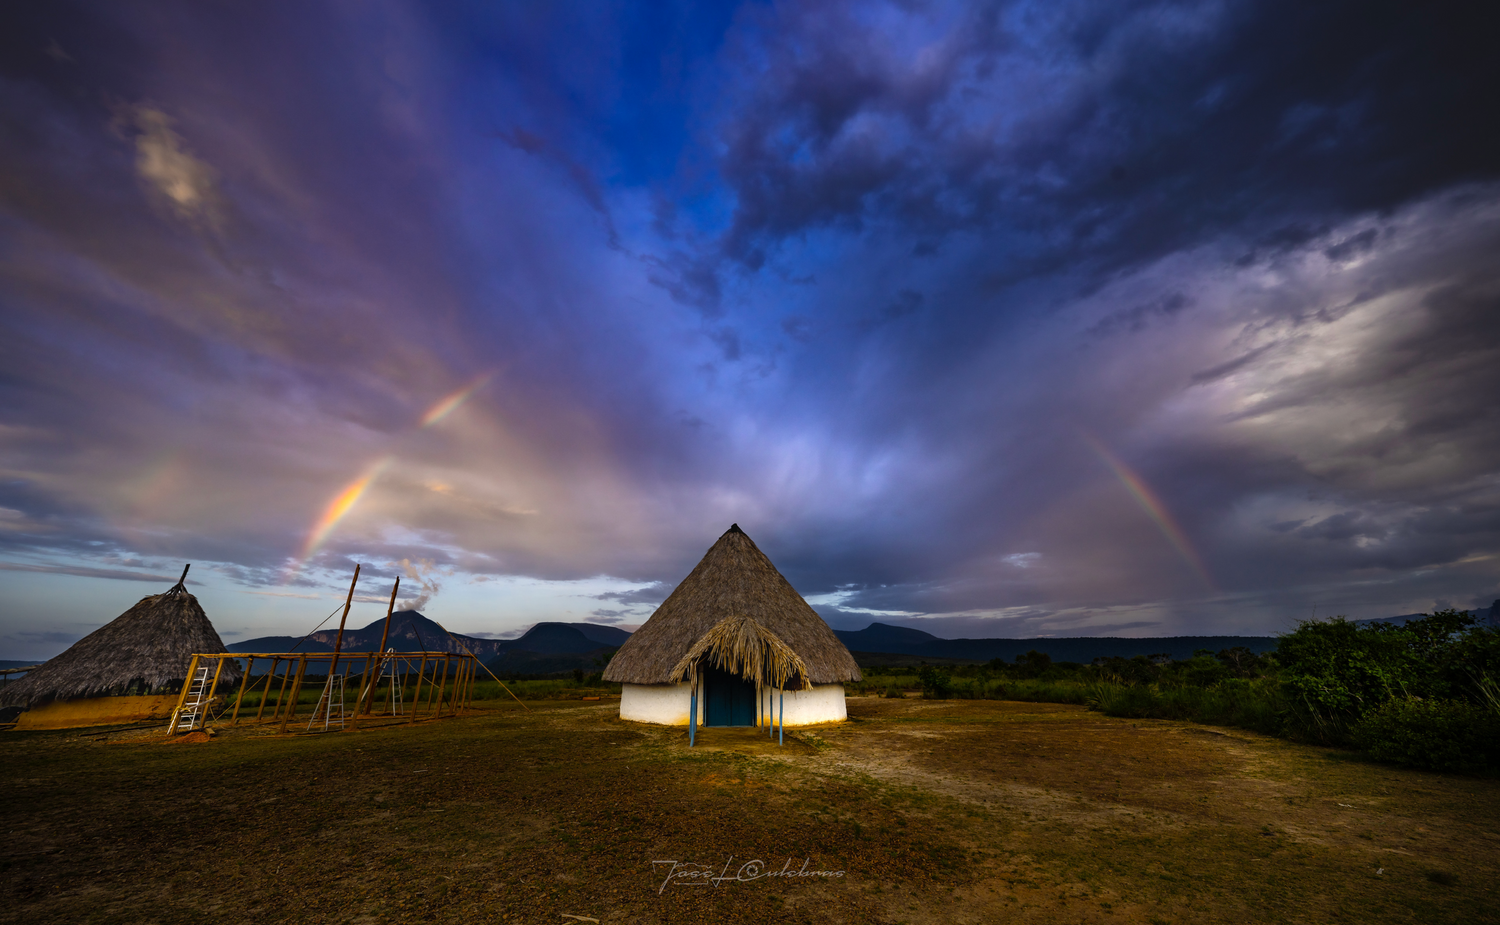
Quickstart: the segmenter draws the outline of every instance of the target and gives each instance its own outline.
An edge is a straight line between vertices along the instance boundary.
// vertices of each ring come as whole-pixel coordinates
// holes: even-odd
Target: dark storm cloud
[[[1417,599],[1458,583],[1477,599],[1495,593],[1496,471],[1500,455],[1492,394],[1500,394],[1500,347],[1493,298],[1500,290],[1500,275],[1482,255],[1500,246],[1494,191],[1461,189],[1382,220],[1364,219],[1336,228],[1271,262],[1227,270],[1214,251],[1174,263],[1168,274],[1149,267],[1060,316],[1054,324],[1083,332],[1142,304],[1140,280],[1171,287],[1159,299],[1191,287],[1194,306],[1169,327],[1125,329],[1101,341],[1031,338],[1027,349],[1041,354],[1015,375],[989,375],[1027,393],[1020,416],[998,431],[977,426],[1011,404],[969,400],[957,423],[967,436],[933,434],[933,445],[965,446],[978,463],[955,477],[972,510],[944,518],[952,540],[921,530],[925,548],[880,567],[881,557],[856,555],[865,569],[841,567],[828,576],[798,575],[803,591],[826,591],[834,574],[855,585],[843,605],[899,614],[955,613],[1067,599],[1140,603],[1193,591],[1192,569],[1082,442],[1058,433],[1054,421],[1091,421],[1163,501],[1223,587],[1295,589],[1301,601],[1339,599],[1370,608],[1365,582],[1382,583],[1389,598]],[[1326,250],[1352,238],[1371,242],[1360,265],[1329,259]],[[1238,604],[1242,613],[1289,603],[1269,593]],[[1162,623],[1207,620],[1203,610],[1175,609]],[[951,383],[925,407],[954,407]],[[1143,582],[1142,575],[1181,576],[1177,587]],[[1012,442],[1015,429],[1031,434],[1031,446]]]
[[[1494,14],[1479,7],[1373,8],[1365,4],[1071,4],[891,9],[877,16],[861,5],[827,4],[766,10],[737,51],[753,75],[720,126],[726,149],[721,168],[738,202],[725,250],[754,267],[767,249],[814,227],[896,223],[922,245],[963,230],[1021,227],[1045,241],[1038,265],[1086,259],[1105,269],[1159,255],[1229,227],[1290,229],[1308,216],[1386,208],[1444,185],[1496,175],[1500,129],[1479,114],[1500,105],[1500,64],[1483,48]]]
[[[363,561],[382,582],[416,568],[412,603],[456,592],[433,575],[612,581],[596,619],[637,619],[737,520],[831,621],[920,621],[956,636],[1266,629],[1318,601],[1344,600],[1364,617],[1499,593],[1500,340],[1499,60],[1484,46],[1490,12],[1341,4],[812,4],[692,12],[372,3],[349,7],[32,7],[7,11],[0,44],[0,325],[8,355],[0,384],[0,555],[73,558],[67,568],[120,570],[105,557],[210,561],[237,585],[321,587]]]
[[[1483,209],[1462,215],[1452,254],[1416,243],[1465,210],[1462,193],[1413,210],[1404,229],[1354,219],[1497,173],[1499,137],[1470,104],[1500,92],[1495,62],[1475,45],[1484,23],[1452,10],[1418,12],[1345,7],[1132,5],[920,11],[835,5],[767,10],[732,48],[747,79],[721,114],[722,172],[736,199],[723,251],[750,274],[829,235],[926,256],[955,253],[922,335],[878,356],[868,344],[823,342],[824,362],[849,374],[876,355],[896,374],[870,391],[871,450],[900,432],[953,459],[949,488],[963,486],[961,511],[941,497],[904,524],[923,544],[881,533],[882,555],[837,531],[811,540],[824,569],[798,572],[804,592],[849,584],[885,587],[854,594],[860,606],[930,614],[1058,597],[1062,577],[1044,567],[1024,581],[982,565],[1048,540],[1057,523],[1026,537],[1035,518],[1071,520],[1060,541],[1084,559],[1120,558],[1120,543],[1153,543],[1150,521],[1127,507],[1116,516],[1049,513],[1086,478],[1061,422],[1136,444],[1133,460],[1203,546],[1211,567],[1232,581],[1310,583],[1445,564],[1497,546],[1473,481],[1500,463],[1490,394],[1496,393],[1494,278],[1481,254],[1495,243]],[[1275,377],[1275,389],[1218,415],[1213,423],[1281,421],[1253,441],[1206,426],[1193,433],[1140,429],[1170,403],[1195,400],[1191,386],[1247,380],[1302,353],[1307,370]],[[1216,301],[1250,295],[1258,307],[1231,315],[1166,279],[1136,298],[1114,281],[1176,272],[1209,289],[1226,267],[1275,274],[1314,255],[1362,280],[1363,292],[1307,278],[1287,287],[1243,274],[1239,292],[1211,292]],[[1297,535],[1338,549],[1249,550],[1258,529],[1235,523],[1235,507],[1299,493],[1321,495],[1320,504],[1385,510],[1318,513],[1326,528]],[[1059,364],[1055,373],[1019,361],[1034,378],[994,369],[1016,360],[997,346],[1036,305],[1095,317],[1084,330],[1119,343],[1084,354],[1057,349],[1064,331],[1030,332],[1029,348]],[[1405,332],[1352,345],[1360,362],[1326,366],[1313,346],[1361,303],[1399,298]],[[1340,441],[1301,433],[1301,416],[1349,425],[1337,408],[1387,420]],[[1147,327],[1218,314],[1216,332],[1242,346],[1226,355],[1207,345],[1204,328],[1140,340]],[[1460,536],[1420,527],[1454,497],[1468,497]],[[1189,383],[1159,365],[1188,359],[1191,343],[1202,359]],[[1161,268],[1160,260],[1208,244],[1232,250]],[[1175,593],[1120,585],[1128,555],[1105,581],[1122,596]],[[1403,455],[1426,471],[1376,486],[1368,480],[1395,474]],[[1025,400],[980,398],[968,385],[1025,393]],[[1332,540],[1338,516],[1369,530]],[[1157,534],[1164,557],[1148,570],[1169,570],[1174,555]],[[936,572],[968,573],[963,581],[922,581]],[[832,297],[821,310],[858,317]],[[1090,578],[1074,575],[1075,593],[1089,594]],[[1474,198],[1492,201],[1493,187],[1475,187]],[[1371,312],[1369,324],[1388,325],[1389,313]],[[1380,248],[1388,234],[1404,235],[1400,246]]]

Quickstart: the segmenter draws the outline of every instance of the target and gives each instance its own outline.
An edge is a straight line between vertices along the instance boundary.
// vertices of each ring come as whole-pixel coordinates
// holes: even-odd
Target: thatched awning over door
[[[703,635],[679,661],[672,671],[671,680],[675,682],[687,679],[695,672],[695,666],[700,660],[756,683],[780,689],[811,690],[807,666],[797,654],[773,633],[744,615],[726,617]]]

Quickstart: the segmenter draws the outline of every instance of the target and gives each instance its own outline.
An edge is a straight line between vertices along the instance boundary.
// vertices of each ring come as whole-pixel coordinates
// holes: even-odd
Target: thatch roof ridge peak
[[[605,680],[643,684],[670,683],[672,670],[706,633],[729,616],[742,615],[786,643],[806,664],[811,683],[834,683],[861,679],[860,671],[852,656],[823,619],[814,611],[738,524],[733,524],[709,549],[695,567],[613,657],[605,673]]]

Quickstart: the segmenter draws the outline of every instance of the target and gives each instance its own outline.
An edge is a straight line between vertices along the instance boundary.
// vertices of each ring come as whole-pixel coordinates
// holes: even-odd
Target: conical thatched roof
[[[131,684],[155,691],[185,679],[193,654],[223,652],[225,647],[195,597],[180,582],[166,592],[143,598],[124,614],[75,643],[72,647],[3,689],[0,704],[30,706],[52,701],[123,693]],[[220,685],[239,679],[241,672],[237,662],[228,661],[220,674]]]
[[[670,683],[681,678],[673,676],[683,659],[705,656],[715,661],[737,649],[744,649],[745,658],[732,658],[731,671],[744,675],[754,662],[749,643],[754,635],[766,646],[760,663],[766,667],[791,662],[780,650],[785,647],[805,671],[805,677],[788,678],[789,687],[803,687],[803,681],[818,684],[861,680],[860,670],[845,646],[742,530],[733,524],[641,628],[613,656],[604,674],[604,680],[636,684]],[[745,621],[753,622],[761,632],[750,633]]]

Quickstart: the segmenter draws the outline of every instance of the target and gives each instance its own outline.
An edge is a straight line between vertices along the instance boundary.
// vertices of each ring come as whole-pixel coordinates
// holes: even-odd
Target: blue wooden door
[[[705,670],[703,678],[705,690],[705,726],[754,726],[756,717],[755,687],[752,682],[719,669],[710,667]]]

